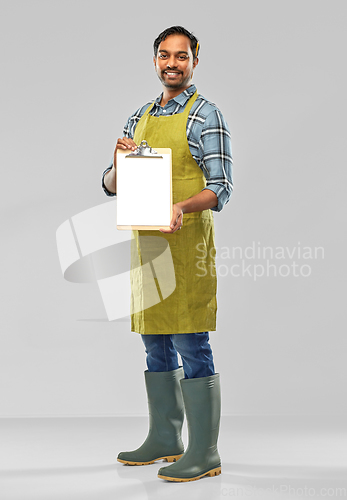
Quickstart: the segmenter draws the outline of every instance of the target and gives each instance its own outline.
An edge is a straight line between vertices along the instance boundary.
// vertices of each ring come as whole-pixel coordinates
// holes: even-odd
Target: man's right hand
[[[116,147],[114,153],[114,158],[113,165],[115,169],[116,167],[116,157],[117,151],[118,149],[127,150],[127,149],[133,151],[137,148],[137,147],[136,143],[130,138],[124,137],[121,139],[120,137],[117,141]]]

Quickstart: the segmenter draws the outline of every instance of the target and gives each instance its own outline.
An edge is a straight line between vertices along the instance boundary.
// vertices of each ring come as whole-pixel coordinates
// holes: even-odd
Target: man
[[[137,252],[140,260],[146,250],[141,242],[141,236],[161,236],[169,244],[175,270],[176,289],[167,299],[132,316],[132,330],[141,334],[147,355],[147,370],[145,374],[150,420],[148,436],[142,445],[134,451],[119,453],[118,460],[124,464],[145,465],[160,459],[175,463],[159,470],[158,476],[169,481],[191,481],[207,475],[213,476],[221,473],[221,462],[217,447],[220,415],[220,395],[219,374],[215,373],[212,352],[209,342],[209,331],[216,329],[216,285],[213,211],[220,211],[229,200],[232,189],[232,164],[230,134],[227,124],[218,108],[198,94],[192,82],[193,73],[198,64],[199,43],[195,36],[181,26],[174,26],[163,31],[154,42],[154,66],[163,88],[162,94],[152,103],[147,103],[129,118],[124,130],[124,137],[117,140],[113,164],[103,173],[103,187],[107,195],[116,195],[116,153],[118,149],[134,151],[143,139],[154,149],[164,147],[172,149],[173,197],[172,219],[168,230],[154,231],[134,231]],[[190,445],[184,453],[181,437],[184,407],[186,412]],[[140,278],[136,274],[142,268],[136,268],[132,283],[132,295],[141,294]],[[203,254],[206,273],[197,269],[197,261]],[[181,355],[183,368],[178,366],[177,352]]]

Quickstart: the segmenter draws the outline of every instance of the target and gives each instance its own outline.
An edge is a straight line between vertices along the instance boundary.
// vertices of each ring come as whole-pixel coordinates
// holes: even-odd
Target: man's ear
[[[156,58],[154,55],[153,60],[154,66],[156,69]]]
[[[200,59],[196,58],[193,63],[193,68],[194,70],[197,65],[199,61],[199,60]]]

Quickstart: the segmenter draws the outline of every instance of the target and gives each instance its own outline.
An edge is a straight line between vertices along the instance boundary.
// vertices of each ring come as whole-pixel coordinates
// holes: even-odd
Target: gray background
[[[177,1],[172,6],[156,0],[134,5],[115,1],[29,1],[1,2],[0,30],[1,56],[1,247],[0,416],[134,415],[146,413],[146,398],[143,387],[144,353],[139,335],[130,332],[128,321],[108,322],[96,284],[73,284],[63,280],[58,260],[55,238],[56,228],[71,216],[108,201],[100,187],[101,172],[109,164],[116,141],[129,114],[160,93],[161,87],[152,65],[152,41],[166,27],[180,23],[195,33],[201,42],[200,62],[193,77],[199,92],[219,106],[229,124],[233,142],[235,194],[229,204],[215,218],[218,248],[247,247],[253,245],[277,247],[324,247],[324,258],[296,261],[311,266],[310,277],[280,277],[220,276],[218,288],[218,331],[211,336],[217,370],[222,374],[223,414],[341,414],[346,412],[345,240],[346,128],[346,1],[219,1],[198,3]],[[217,265],[231,266],[235,261],[218,255]],[[257,259],[247,259],[247,265],[258,263]],[[293,261],[273,260],[276,265]]]

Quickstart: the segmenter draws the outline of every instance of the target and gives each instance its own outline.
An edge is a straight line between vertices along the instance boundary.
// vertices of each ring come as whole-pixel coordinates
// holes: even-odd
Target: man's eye
[[[165,54],[161,54],[160,53],[159,58],[163,59],[167,58],[167,55]]]

